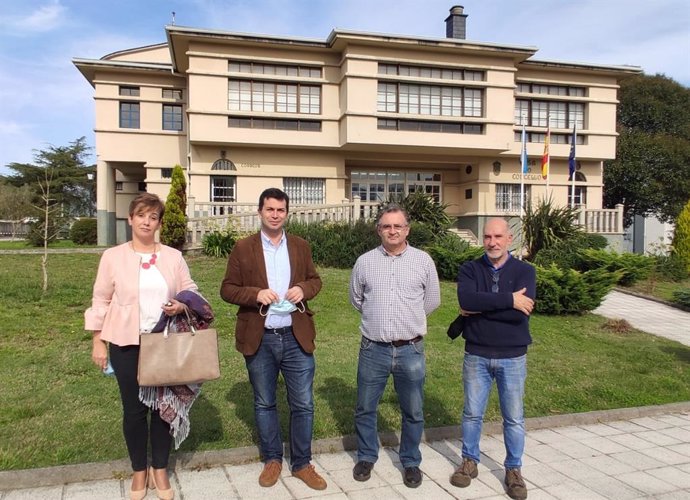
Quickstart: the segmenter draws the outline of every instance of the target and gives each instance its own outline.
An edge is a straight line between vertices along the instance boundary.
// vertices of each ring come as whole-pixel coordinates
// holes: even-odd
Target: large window
[[[228,68],[230,72],[247,73],[272,75],[316,78],[320,78],[322,73],[319,67],[291,65],[283,65],[259,63],[247,61],[230,61]]]
[[[586,206],[587,200],[587,190],[586,186],[575,186],[575,190],[574,203],[577,206]],[[572,206],[571,205],[573,199],[572,194],[572,189],[569,183],[568,188],[568,206]]]
[[[431,67],[384,63],[379,63],[378,70],[378,74],[407,76],[411,77],[440,79],[481,81],[485,79],[485,75],[484,71],[442,67]]]
[[[379,118],[377,124],[377,128],[383,130],[394,130],[424,132],[457,133],[464,134],[483,134],[483,125],[476,123],[468,123],[445,121],[417,120],[401,119]]]
[[[321,87],[313,85],[289,84],[266,82],[229,80],[228,105],[229,109],[235,111],[250,111],[288,113],[320,114],[321,104]]]
[[[119,95],[122,96],[131,96],[136,97],[140,96],[140,87],[136,86],[120,86],[119,89]]]
[[[585,87],[577,87],[553,85],[549,85],[528,83],[517,83],[517,91],[523,93],[530,93],[551,95],[583,97],[585,96]]]
[[[522,125],[538,127],[546,127],[549,125],[554,128],[572,128],[575,123],[581,131],[584,127],[584,112],[585,108],[583,103],[579,103],[552,101],[532,101],[517,99],[515,105],[515,114],[514,119],[516,125]]]
[[[388,112],[436,116],[460,116],[481,117],[483,113],[483,90],[458,87],[452,87],[410,84],[404,83],[398,84],[386,82],[379,82],[377,96],[377,110],[381,112]]]
[[[183,129],[182,114],[182,105],[167,105],[163,104],[163,130],[169,130],[180,131]]]
[[[313,120],[289,119],[255,118],[257,117],[236,117],[230,116],[228,120],[228,126],[235,128],[248,128],[265,129],[288,130],[294,130],[316,132],[320,132],[322,128],[321,121]]]
[[[303,178],[285,178],[283,184],[284,190],[289,196],[291,204],[297,205],[310,204],[325,204],[325,179]]]
[[[183,96],[183,92],[182,89],[162,89],[162,98],[167,99],[169,99],[182,100]]]
[[[219,202],[230,203],[236,201],[236,178],[233,176],[210,176],[210,183],[211,181],[210,190],[211,192],[210,201],[215,202]],[[224,215],[231,212],[225,208],[227,207],[213,207],[213,215]]]
[[[520,212],[521,208],[520,199],[520,184],[496,184],[496,210],[500,212]],[[524,206],[528,204],[531,197],[531,185],[524,185]]]
[[[140,104],[137,102],[120,102],[119,107],[119,124],[120,128],[129,128],[136,129],[140,128]]]
[[[392,196],[404,196],[410,193],[419,191],[431,195],[437,203],[441,201],[441,174],[433,172],[371,171],[364,171],[359,170],[350,172],[351,184],[351,197],[359,196],[362,201],[375,202],[380,202]]]

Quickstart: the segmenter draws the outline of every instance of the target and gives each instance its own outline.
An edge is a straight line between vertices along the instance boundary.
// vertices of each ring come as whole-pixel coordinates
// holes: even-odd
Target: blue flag
[[[576,124],[574,124],[572,136],[571,141],[571,146],[570,150],[568,163],[569,167],[569,180],[572,180],[575,173],[576,167]]]
[[[522,129],[521,141],[522,145],[521,154],[521,170],[523,174],[528,173],[528,160],[526,148],[526,133],[524,123]]]

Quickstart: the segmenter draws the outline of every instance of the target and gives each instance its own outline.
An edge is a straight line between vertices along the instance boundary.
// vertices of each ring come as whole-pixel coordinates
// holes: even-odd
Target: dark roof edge
[[[528,59],[519,64],[526,65],[532,65],[546,67],[558,67],[574,69],[581,69],[618,72],[632,74],[642,73],[643,69],[639,66],[627,65],[615,65],[568,61]]]

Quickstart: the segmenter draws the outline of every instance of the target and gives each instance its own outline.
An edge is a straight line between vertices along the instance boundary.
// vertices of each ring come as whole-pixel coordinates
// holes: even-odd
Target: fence
[[[17,221],[5,220],[0,220],[0,237],[8,237],[24,239],[29,233],[30,228],[30,224],[21,220]]]
[[[241,232],[257,231],[260,227],[256,203],[196,202],[194,197],[188,197],[188,224],[187,247],[192,248],[199,248],[205,235],[216,230],[224,230],[230,226]],[[326,221],[355,221],[361,219],[367,220],[374,217],[379,202],[364,202],[358,197],[354,197],[352,201],[345,199],[339,204],[325,205],[299,205],[290,207],[289,221],[294,221],[312,223]],[[587,232],[603,234],[623,234],[623,205],[618,204],[615,209],[584,209],[579,212],[577,221]]]
[[[205,234],[218,230],[224,230],[230,226],[237,230],[244,232],[257,231],[260,227],[260,220],[258,216],[256,203],[242,203],[196,202],[194,197],[188,197],[188,211],[191,215],[188,219],[188,227],[187,246],[191,248],[198,248]],[[329,205],[301,205],[291,206],[289,212],[289,220],[298,222],[313,223],[325,221],[355,221],[359,219],[368,219],[374,216],[378,202],[363,202],[356,196],[352,201],[344,199],[341,204]]]

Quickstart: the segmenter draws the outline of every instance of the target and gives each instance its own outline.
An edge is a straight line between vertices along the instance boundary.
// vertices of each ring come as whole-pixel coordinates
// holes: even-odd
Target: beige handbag
[[[197,384],[207,381],[218,379],[220,374],[217,334],[216,330],[211,328],[202,330],[195,329],[190,321],[191,332],[168,332],[167,326],[164,332],[154,333],[145,333],[140,336],[140,348],[138,370],[138,383],[142,386],[164,386]]]

